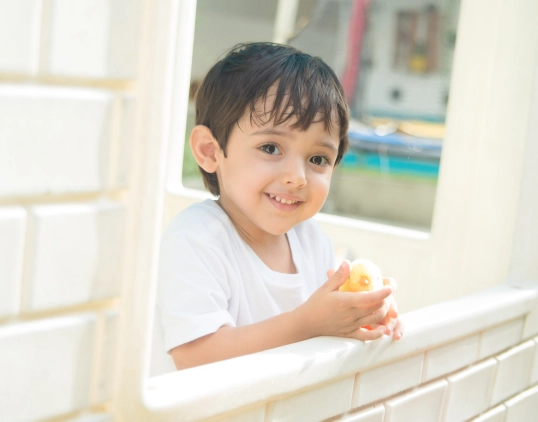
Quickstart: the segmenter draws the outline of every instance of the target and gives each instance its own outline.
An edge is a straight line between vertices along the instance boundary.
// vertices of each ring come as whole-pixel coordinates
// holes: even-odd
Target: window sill
[[[184,420],[197,420],[246,408],[306,389],[315,385],[334,381],[353,374],[430,349],[524,315],[537,306],[538,290],[534,289],[523,290],[504,285],[485,290],[473,295],[431,306],[404,314],[405,332],[403,339],[397,342],[387,337],[370,343],[333,337],[320,337],[251,355],[151,378],[147,381],[144,393],[145,406],[159,418],[178,414]]]

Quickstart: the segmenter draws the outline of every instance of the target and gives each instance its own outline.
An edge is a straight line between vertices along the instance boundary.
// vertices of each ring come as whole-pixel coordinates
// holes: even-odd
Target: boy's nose
[[[286,164],[283,179],[284,183],[298,187],[301,187],[307,184],[305,166],[302,159],[289,159]]]

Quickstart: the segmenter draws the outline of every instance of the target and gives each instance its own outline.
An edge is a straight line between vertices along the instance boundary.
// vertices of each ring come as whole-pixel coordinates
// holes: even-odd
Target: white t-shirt
[[[242,326],[258,322],[295,308],[304,302],[326,279],[327,270],[334,268],[334,255],[331,242],[312,219],[297,225],[287,233],[288,240],[297,274],[278,273],[268,268],[250,247],[241,238],[227,215],[214,200],[205,200],[186,209],[176,216],[166,229],[161,242],[158,284],[156,321],[161,323],[165,351],[216,331],[223,326]]]

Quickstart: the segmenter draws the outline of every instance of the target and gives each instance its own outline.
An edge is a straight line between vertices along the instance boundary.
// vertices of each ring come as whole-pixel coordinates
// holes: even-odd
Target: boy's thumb
[[[332,290],[336,290],[346,281],[349,276],[350,272],[350,268],[351,266],[349,260],[344,260],[338,269],[328,280],[326,284],[328,288],[332,291]]]

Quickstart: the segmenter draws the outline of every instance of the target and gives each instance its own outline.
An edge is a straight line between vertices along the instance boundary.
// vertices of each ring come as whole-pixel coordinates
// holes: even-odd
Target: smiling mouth
[[[270,198],[275,200],[283,204],[291,205],[296,204],[301,201],[295,200],[287,200],[283,198],[281,198],[275,195],[267,194]]]

